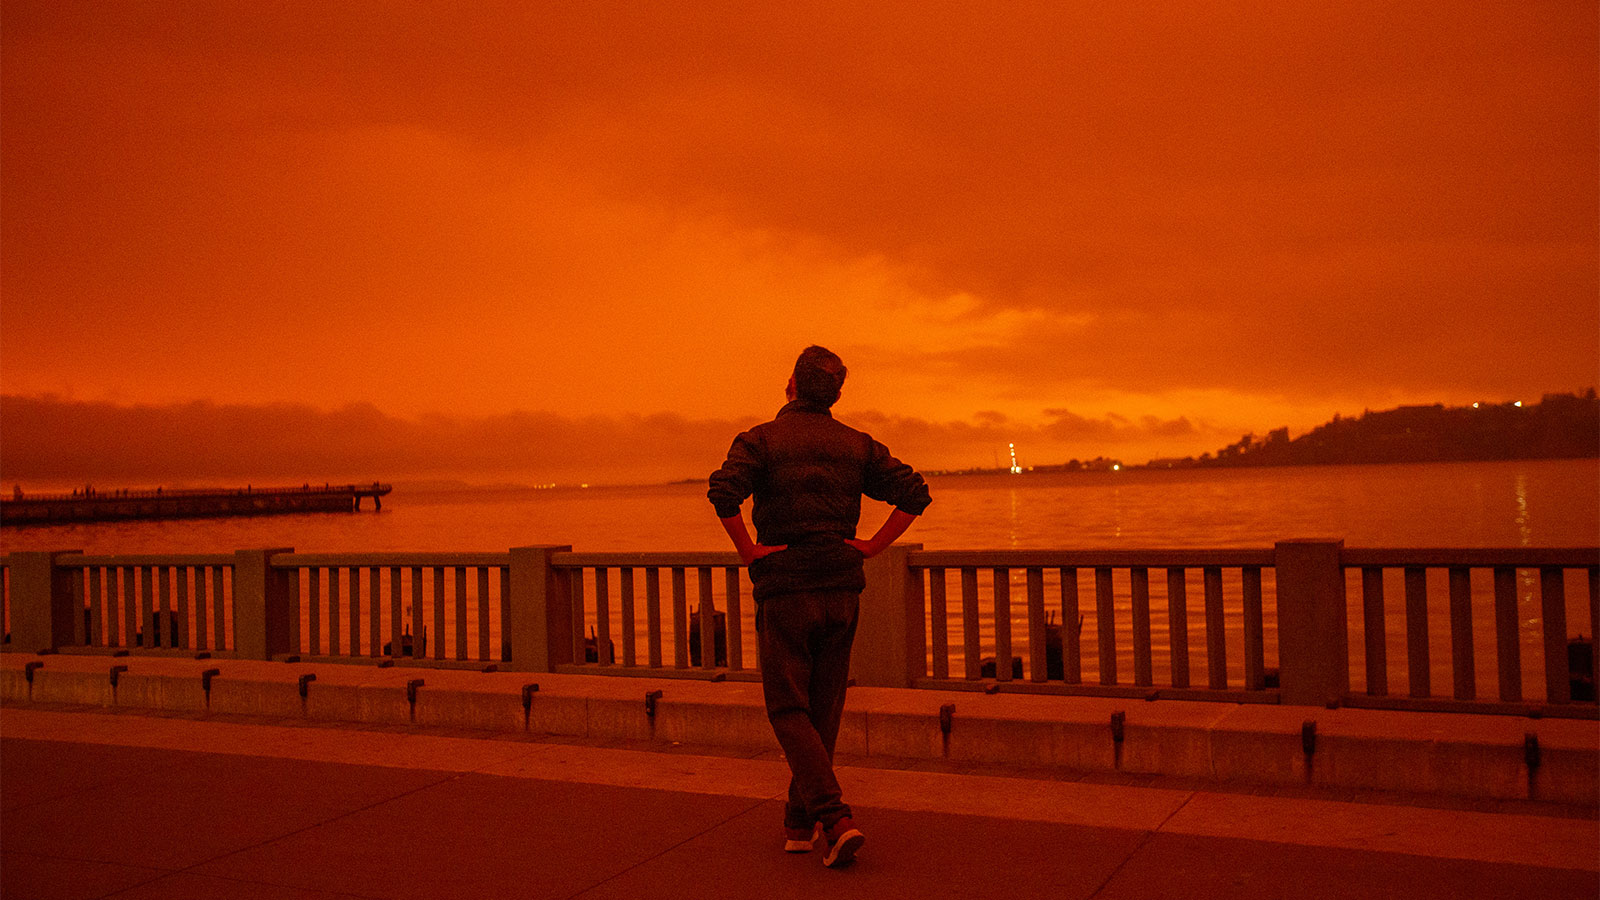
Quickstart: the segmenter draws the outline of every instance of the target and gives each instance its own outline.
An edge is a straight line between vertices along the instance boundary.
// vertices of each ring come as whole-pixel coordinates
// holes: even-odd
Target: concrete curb
[[[1318,708],[1167,700],[1156,701],[857,687],[852,690],[838,744],[840,754],[1188,777],[1221,782],[1401,791],[1479,799],[1540,801],[1600,807],[1600,730],[1594,722],[1466,714]],[[455,670],[325,663],[280,663],[242,660],[6,654],[0,660],[0,704],[49,703],[373,724],[418,725],[709,745],[755,750],[776,750],[757,683]]]

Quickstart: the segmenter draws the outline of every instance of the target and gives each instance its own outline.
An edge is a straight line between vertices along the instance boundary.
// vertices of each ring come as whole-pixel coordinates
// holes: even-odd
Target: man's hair
[[[820,346],[813,345],[806,348],[797,359],[793,372],[796,394],[798,398],[830,407],[838,400],[847,372],[842,360],[834,353]]]

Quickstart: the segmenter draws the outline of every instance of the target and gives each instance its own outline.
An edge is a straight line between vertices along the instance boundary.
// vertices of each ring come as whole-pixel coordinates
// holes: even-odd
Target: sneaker
[[[850,863],[859,849],[864,844],[865,836],[854,824],[850,818],[844,818],[836,822],[833,828],[826,832],[827,842],[827,852],[823,861],[826,867],[839,867]]]
[[[822,826],[819,821],[809,828],[798,829],[786,827],[785,831],[786,839],[784,847],[785,852],[794,853],[806,853],[811,851],[816,840],[821,837]]]

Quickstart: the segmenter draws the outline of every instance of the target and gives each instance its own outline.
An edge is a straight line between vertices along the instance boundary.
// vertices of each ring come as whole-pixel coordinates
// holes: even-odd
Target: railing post
[[[1341,559],[1343,539],[1305,539],[1277,542],[1275,552],[1280,684],[1280,701],[1285,704],[1321,706],[1341,699],[1350,689],[1345,583]]]
[[[26,551],[9,553],[11,588],[11,647],[29,652],[85,643],[82,633],[84,615],[81,608],[81,598],[74,593],[73,584],[75,572],[57,569],[57,560],[82,551]]]
[[[857,683],[864,686],[910,687],[915,679],[926,674],[926,617],[921,579],[914,576],[909,567],[909,553],[921,548],[921,544],[894,544],[865,563],[866,586],[861,595],[859,622],[852,652],[851,672]]]
[[[570,551],[570,545],[510,548],[510,601],[507,607],[510,619],[501,625],[510,649],[509,668],[518,671],[552,672],[555,666],[573,662],[574,639],[570,576],[553,565],[554,553]]]
[[[234,652],[238,658],[270,660],[274,655],[292,652],[295,646],[293,636],[299,625],[298,611],[293,605],[289,582],[290,572],[272,567],[271,560],[276,554],[293,552],[291,548],[267,548],[236,551],[233,569],[233,598]]]

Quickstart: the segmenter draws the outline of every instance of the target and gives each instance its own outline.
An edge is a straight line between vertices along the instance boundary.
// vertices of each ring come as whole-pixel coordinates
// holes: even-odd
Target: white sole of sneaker
[[[837,867],[849,864],[865,841],[865,836],[859,830],[851,829],[839,837],[829,849],[824,859],[824,865],[828,867]]]
[[[807,853],[812,851],[816,841],[822,837],[822,830],[820,824],[813,830],[810,838],[806,840],[787,839],[783,850],[788,853]]]

